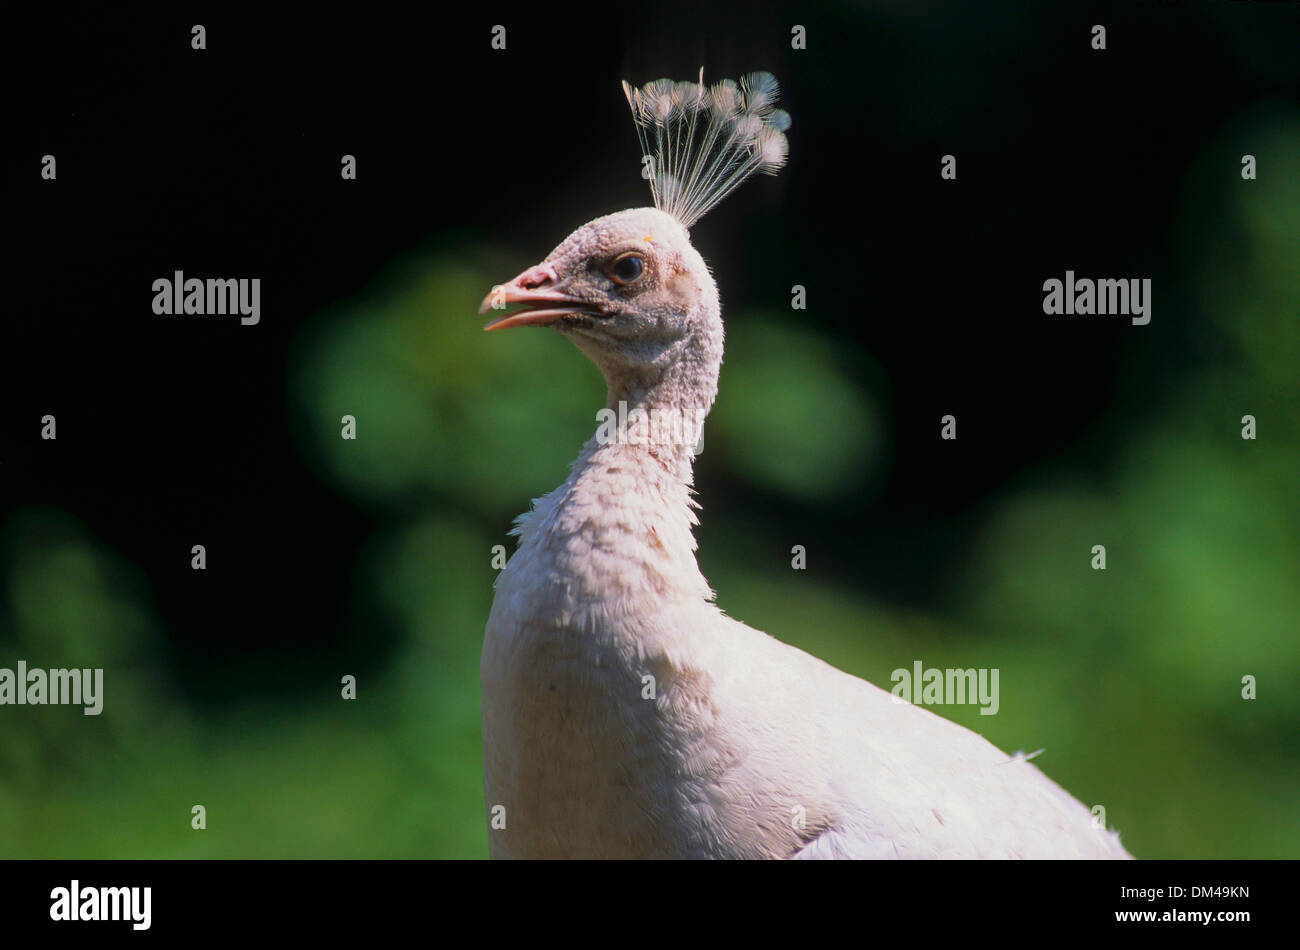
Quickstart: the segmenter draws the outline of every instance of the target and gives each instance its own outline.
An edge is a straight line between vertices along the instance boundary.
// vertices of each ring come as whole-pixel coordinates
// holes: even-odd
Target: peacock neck
[[[658,604],[666,606],[708,602],[713,596],[695,561],[695,506],[692,499],[693,461],[705,418],[716,393],[721,350],[720,339],[708,359],[691,359],[681,352],[665,354],[661,371],[649,372],[644,364],[619,371],[607,361],[601,364],[608,384],[607,406],[598,413],[598,428],[579,454],[565,483],[537,503],[534,511],[520,520],[521,556],[510,562],[519,570],[537,558],[547,564],[547,576],[564,579],[564,596],[555,602],[556,617],[569,624],[583,605]]]
[[[606,406],[598,416],[598,428],[593,440],[598,447],[617,444],[622,452],[640,452],[656,459],[688,486],[692,482],[693,458],[701,450],[705,420],[716,398],[722,350],[720,321],[716,333],[705,333],[665,352],[661,359],[632,368],[604,368],[608,391]]]

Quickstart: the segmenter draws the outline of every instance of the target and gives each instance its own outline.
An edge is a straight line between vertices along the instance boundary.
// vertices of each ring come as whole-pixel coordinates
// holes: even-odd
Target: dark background
[[[730,351],[699,471],[701,562],[729,612],[882,684],[913,659],[1002,668],[1033,683],[993,721],[945,710],[1006,747],[1049,748],[1042,768],[1088,802],[1112,802],[1110,818],[1140,856],[1295,856],[1300,838],[1269,832],[1300,786],[1296,699],[1268,706],[1294,687],[1298,504],[1295,495],[1300,4],[1206,3],[972,3],[527,6],[482,11],[368,7],[293,15],[81,10],[10,24],[7,216],[11,238],[0,464],[6,589],[0,616],[0,663],[105,664],[137,694],[116,725],[6,715],[10,754],[0,758],[1,854],[34,856],[481,854],[474,661],[490,595],[489,550],[529,500],[558,484],[603,398],[597,373],[550,334],[482,336],[473,306],[489,286],[538,261],[572,229],[600,214],[649,202],[620,82],[773,71],[793,119],[787,168],[748,184],[692,229],[721,289]],[[195,277],[261,277],[263,320],[153,315],[151,282],[176,270]],[[1153,279],[1153,319],[1043,316],[1042,281],[1076,275]],[[244,803],[247,833],[194,845],[187,811],[206,797]],[[341,726],[336,682],[343,672],[380,684],[384,712]],[[133,810],[77,788],[153,774]],[[811,552],[806,602],[788,599],[789,552],[796,542]],[[1272,676],[1256,708],[1238,699],[1243,675]],[[303,778],[295,753],[330,775],[364,773],[354,784]],[[1091,544],[1106,543],[1112,562],[1103,581],[1087,568]],[[336,439],[342,412],[358,413],[358,443]],[[250,816],[270,800],[284,810],[271,832]],[[1261,419],[1258,443],[1238,438],[1245,412]],[[1257,155],[1260,181],[1241,181],[1240,156]],[[957,442],[937,438],[943,414],[958,416]],[[339,157],[357,155],[359,180],[340,180]],[[189,569],[193,543],[208,547],[208,571]],[[58,417],[57,442],[39,439],[43,414]],[[791,285],[807,287],[808,310],[789,309]],[[190,49],[191,24],[207,26],[207,50]],[[58,181],[38,177],[45,153],[57,156]],[[957,155],[958,180],[939,179],[945,153]],[[1107,26],[1107,50],[1090,49],[1092,24]],[[807,26],[808,49],[789,48],[794,23]],[[507,26],[507,50],[489,48],[495,23]],[[171,809],[175,828],[163,831],[149,811]]]

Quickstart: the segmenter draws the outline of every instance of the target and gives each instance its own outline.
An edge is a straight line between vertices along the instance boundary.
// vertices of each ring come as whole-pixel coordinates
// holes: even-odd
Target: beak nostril
[[[502,313],[483,329],[497,329],[526,325],[550,325],[560,318],[579,313],[589,313],[599,308],[565,292],[568,277],[562,280],[554,265],[548,262],[530,267],[505,284],[494,286],[477,309],[481,316],[490,310],[503,311],[511,304],[523,304],[526,309],[510,313]]]
[[[553,266],[548,263],[536,266],[528,271],[519,278],[519,286],[524,289],[532,290],[558,283],[558,275]]]

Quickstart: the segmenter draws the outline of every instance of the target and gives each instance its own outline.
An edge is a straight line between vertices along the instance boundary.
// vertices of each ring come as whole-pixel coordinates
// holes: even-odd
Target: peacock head
[[[659,80],[639,89],[623,84],[643,149],[642,166],[651,186],[655,207],[630,209],[593,220],[572,233],[541,262],[491,290],[479,308],[481,314],[519,304],[523,309],[503,314],[487,324],[488,330],[545,325],[565,334],[602,369],[610,383],[627,376],[661,377],[670,364],[717,366],[721,359],[722,328],[717,289],[706,263],[690,242],[687,229],[742,182],[756,173],[774,174],[786,160],[789,115],[775,107],[778,85],[769,73],[753,73],[736,82],[725,80],[710,87],[700,83]]]
[[[540,264],[529,268],[509,282],[492,289],[479,312],[521,303],[525,309],[499,316],[485,327],[490,330],[521,326],[551,326],[568,336],[602,368],[654,362],[678,343],[720,321],[717,290],[705,262],[690,242],[685,228],[670,215],[655,208],[636,208],[599,218],[574,231]]]

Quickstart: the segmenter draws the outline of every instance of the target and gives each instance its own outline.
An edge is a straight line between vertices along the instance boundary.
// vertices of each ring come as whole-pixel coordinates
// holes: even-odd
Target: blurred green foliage
[[[382,525],[358,560],[351,593],[401,633],[380,674],[362,678],[357,702],[341,702],[336,682],[316,683],[309,701],[267,701],[199,711],[173,684],[146,577],[62,511],[32,508],[6,526],[0,540],[5,609],[0,617],[0,664],[66,665],[68,656],[107,668],[105,713],[96,719],[75,708],[6,708],[0,745],[0,857],[478,857],[487,854],[478,733],[477,653],[491,598],[491,547],[505,543],[510,518],[562,479],[605,397],[597,372],[558,335],[532,331],[486,339],[472,314],[487,287],[526,263],[513,254],[428,253],[393,272],[361,300],[320,316],[303,335],[289,379],[309,467]],[[1299,400],[1300,127],[1291,116],[1264,115],[1250,131],[1292,164],[1233,192],[1229,225],[1241,238],[1225,246],[1194,237],[1181,264],[1224,340],[1218,356],[1138,428],[1098,483],[1033,472],[994,503],[948,607],[920,612],[873,600],[852,587],[754,558],[750,540],[766,531],[760,510],[737,510],[710,525],[709,576],[728,612],[884,687],[897,666],[994,667],[1001,669],[1001,713],[983,718],[974,707],[939,709],[1010,751],[1047,748],[1037,764],[1087,804],[1100,804],[1138,857],[1293,857],[1300,854],[1300,748],[1300,646]],[[785,326],[778,315],[733,314],[721,395],[706,432],[703,465],[793,506],[831,503],[888,464],[881,411],[824,338]],[[1269,449],[1239,439],[1238,407],[1250,401]],[[1108,539],[1109,570],[1090,571],[1085,553],[1099,536]],[[209,831],[190,831],[189,804],[206,805]],[[1261,700],[1240,700],[1242,675],[1257,675]],[[357,442],[338,438],[343,414],[358,418]],[[1188,191],[1210,187],[1194,174]],[[1192,221],[1190,235],[1215,231]]]

